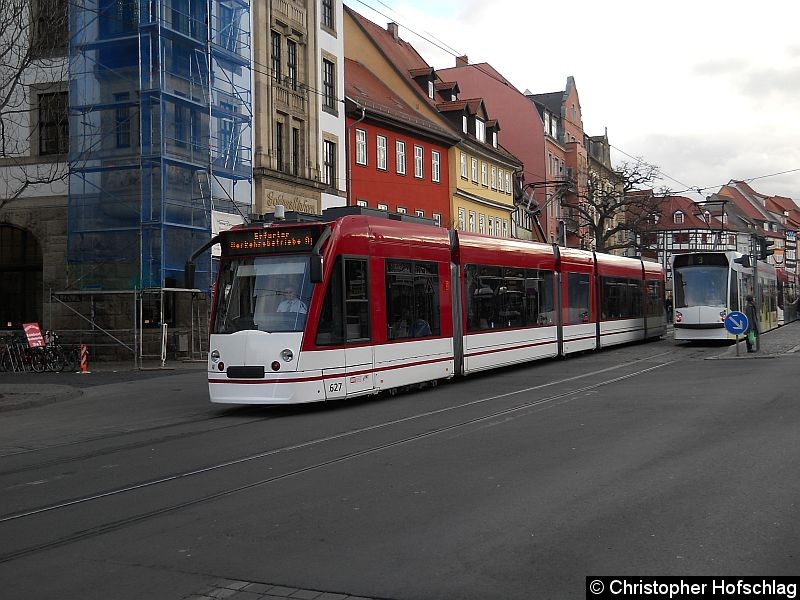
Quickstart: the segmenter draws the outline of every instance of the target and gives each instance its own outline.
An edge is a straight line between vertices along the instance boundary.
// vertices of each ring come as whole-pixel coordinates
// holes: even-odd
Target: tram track
[[[182,440],[197,436],[255,424],[277,418],[274,414],[269,416],[254,418],[245,421],[190,431],[132,442],[110,446],[97,450],[35,463],[21,467],[0,470],[0,476],[16,474],[43,468],[51,467],[88,459],[101,457],[127,450],[132,450],[152,445]],[[85,439],[71,441],[13,453],[0,454],[0,459],[20,457],[33,453],[99,443],[112,439],[145,434],[182,427],[207,423],[212,423],[220,419],[224,419],[227,415],[216,415],[209,417],[183,421],[155,426],[114,432]]]
[[[199,476],[206,475],[248,463],[416,421],[476,406],[577,381],[589,377],[607,374],[616,370],[644,362],[661,360],[652,365],[577,388],[572,388],[472,417],[464,418],[424,431],[406,435],[398,439],[372,445],[270,476],[203,495],[198,495],[154,509],[97,524],[59,537],[0,554],[0,564],[50,549],[99,536],[125,527],[216,500],[373,454],[522,411],[545,408],[565,403],[584,396],[586,392],[627,380],[679,362],[681,358],[670,359],[673,352],[669,351],[637,359],[629,362],[558,380],[514,390],[424,412],[261,452],[202,467],[184,471],[22,511],[0,515],[0,527],[72,507],[87,506],[103,500],[153,488]]]

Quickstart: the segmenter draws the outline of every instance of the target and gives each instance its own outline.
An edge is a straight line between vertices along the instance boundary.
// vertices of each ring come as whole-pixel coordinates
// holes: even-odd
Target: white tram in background
[[[732,251],[722,252],[696,252],[672,255],[674,318],[674,340],[681,341],[719,340],[735,340],[735,335],[728,333],[724,326],[726,315],[732,311],[745,311],[746,295],[761,299],[759,322],[759,331],[768,331],[778,326],[778,283],[775,267],[759,260],[756,270],[750,265],[747,255]],[[758,273],[757,291],[754,277],[754,271]],[[737,262],[743,258],[745,263]]]
[[[286,219],[223,231],[210,242],[221,244],[221,257],[212,308],[208,379],[212,403],[281,404],[312,402],[379,393],[532,360],[661,337],[666,333],[664,306],[664,271],[657,263],[511,239],[503,239],[444,229],[423,218],[358,207],[328,209],[320,216],[287,213]]]

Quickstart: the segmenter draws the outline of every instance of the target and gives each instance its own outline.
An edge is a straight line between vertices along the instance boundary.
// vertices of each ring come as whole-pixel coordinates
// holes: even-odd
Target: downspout
[[[361,108],[362,115],[358,120],[347,126],[346,131],[345,146],[346,144],[346,159],[347,161],[346,166],[347,188],[346,192],[347,194],[347,204],[348,206],[352,205],[352,192],[351,188],[352,182],[352,172],[350,142],[350,133],[352,128],[363,121],[366,118],[365,107],[359,105],[357,102],[353,101],[357,108]]]

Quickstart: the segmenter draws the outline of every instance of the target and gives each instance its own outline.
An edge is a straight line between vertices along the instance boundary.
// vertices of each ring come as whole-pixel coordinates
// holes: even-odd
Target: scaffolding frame
[[[187,354],[187,360],[204,360],[207,352],[207,336],[203,335],[202,322],[208,323],[208,313],[203,320],[201,313],[201,304],[198,299],[206,296],[202,290],[195,288],[152,288],[148,289],[120,290],[51,291],[50,299],[66,309],[91,326],[89,330],[76,330],[81,334],[94,334],[98,332],[111,339],[117,345],[131,353],[134,368],[141,369],[146,359],[160,359],[162,369],[166,364],[166,357],[163,351],[156,354],[145,352],[145,332],[153,329],[146,326],[144,305],[146,296],[158,295],[159,309],[159,320],[157,324],[160,334],[160,348],[165,349],[169,346],[169,331],[165,322],[165,294],[191,294],[191,299]],[[129,297],[133,308],[131,319],[133,338],[133,346],[129,345],[114,334],[117,330],[111,330],[100,325],[97,321],[94,313],[96,298],[104,296]],[[89,316],[70,306],[71,302],[89,301]]]
[[[70,39],[70,128],[67,289],[57,294],[85,292],[93,298],[121,293],[172,293],[182,289],[175,284],[183,280],[185,259],[212,236],[212,211],[249,214],[252,203],[252,129],[252,45],[250,0],[77,0],[69,5]],[[198,265],[198,287],[209,293],[213,268],[210,252]]]

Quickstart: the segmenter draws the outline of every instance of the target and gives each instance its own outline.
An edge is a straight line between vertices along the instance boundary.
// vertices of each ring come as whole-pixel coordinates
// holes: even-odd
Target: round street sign
[[[733,311],[728,313],[724,321],[724,325],[727,331],[732,334],[737,335],[743,334],[748,328],[748,318],[744,313],[737,311]]]

